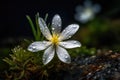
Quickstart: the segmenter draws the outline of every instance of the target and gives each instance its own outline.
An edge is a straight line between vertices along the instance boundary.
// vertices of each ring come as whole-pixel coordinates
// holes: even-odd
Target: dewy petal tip
[[[52,32],[54,33],[58,33],[59,34],[61,30],[61,28],[62,22],[60,17],[57,13],[53,18],[52,21]]]
[[[59,59],[63,62],[66,63],[70,63],[71,62],[71,58],[67,51],[63,48],[59,46],[58,46],[56,51]]]
[[[74,48],[81,47],[81,43],[78,41],[73,40],[70,40],[66,41],[60,42],[60,46],[61,46],[68,49]]]

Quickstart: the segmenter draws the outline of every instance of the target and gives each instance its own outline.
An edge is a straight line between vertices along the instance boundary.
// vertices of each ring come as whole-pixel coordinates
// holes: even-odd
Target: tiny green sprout
[[[81,46],[81,43],[79,41],[73,40],[63,41],[70,38],[78,31],[79,27],[80,26],[76,24],[72,24],[67,27],[61,32],[62,21],[61,20],[60,16],[57,14],[53,17],[52,22],[52,26],[51,24],[52,30],[51,32],[50,32],[44,20],[40,17],[38,18],[38,22],[41,32],[43,35],[48,41],[36,41],[30,44],[28,48],[29,51],[33,52],[37,52],[41,50],[45,50],[44,54],[43,55],[43,59],[42,57],[43,63],[44,65],[48,64],[53,58],[56,52],[58,57],[62,62],[66,63],[70,63],[71,62],[71,58],[67,51],[66,52],[65,48],[68,49],[79,47]]]

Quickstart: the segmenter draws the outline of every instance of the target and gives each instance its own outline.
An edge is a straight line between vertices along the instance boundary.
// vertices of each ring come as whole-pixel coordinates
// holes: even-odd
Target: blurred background
[[[13,53],[11,50],[15,47],[19,45],[18,44],[22,45],[22,47],[26,49],[28,45],[24,45],[20,44],[26,39],[30,40],[35,40],[29,23],[25,15],[29,15],[34,23],[35,25],[35,15],[39,12],[40,17],[45,18],[46,13],[48,13],[48,16],[47,23],[51,23],[52,19],[55,14],[59,14],[61,16],[62,20],[62,26],[63,28],[67,27],[67,25],[74,23],[76,23],[80,25],[79,31],[71,38],[73,38],[80,41],[82,45],[83,46],[77,49],[69,52],[73,53],[77,53],[73,55],[75,55],[79,54],[80,55],[84,54],[87,55],[93,55],[97,54],[97,50],[100,54],[100,49],[101,51],[105,49],[112,51],[110,50],[120,51],[120,0],[1,0],[0,5],[0,75],[4,70],[8,70],[9,72],[8,64],[2,60],[6,57],[12,59],[12,55],[11,58],[9,55],[14,53],[16,52],[15,48]],[[88,57],[85,60],[81,57],[80,61],[84,60],[83,61],[83,63],[89,61]],[[24,58],[25,53],[24,55],[23,53],[23,58],[20,57],[21,60],[27,59],[30,61],[26,56]],[[115,68],[111,67],[111,71]],[[76,60],[79,60],[79,57],[77,57]],[[115,56],[113,55],[113,58],[117,57]],[[110,62],[114,63],[114,60]],[[14,62],[19,64],[20,66],[19,62]],[[103,80],[102,76],[100,80]],[[13,58],[13,62],[15,61]],[[90,61],[93,61],[93,57],[92,60]],[[110,71],[108,68],[109,72],[111,72]],[[86,76],[89,77],[90,75]],[[18,57],[20,53],[19,52]],[[26,61],[23,62],[26,63]],[[116,61],[115,64],[117,64]],[[91,70],[95,71],[92,69],[91,69]],[[105,72],[107,72],[106,69]],[[35,58],[38,59],[40,58]],[[15,67],[16,69],[16,64]],[[22,68],[25,69],[27,68]],[[115,70],[116,71],[117,67]],[[50,70],[53,71],[55,70]],[[47,71],[42,71],[45,72]],[[107,63],[105,62],[108,65]]]
[[[33,38],[33,35],[30,26],[26,17],[26,15],[28,15],[32,18],[33,22],[35,19],[35,15],[38,11],[40,15],[40,16],[44,18],[46,13],[50,14],[49,15],[48,18],[48,22],[51,22],[52,18],[55,14],[59,14],[60,15],[62,19],[63,25],[65,27],[69,24],[76,23],[80,25],[81,27],[79,31],[76,36],[84,46],[85,45],[89,47],[103,48],[103,47],[119,49],[120,39],[119,35],[120,33],[120,15],[119,17],[120,11],[120,0],[90,0],[92,3],[92,5],[97,4],[99,4],[100,8],[100,11],[96,14],[95,15],[93,20],[93,18],[83,23],[84,22],[81,22],[75,18],[75,14],[79,13],[79,11],[76,11],[77,6],[85,6],[85,1],[88,1],[86,0],[5,0],[1,2],[0,9],[0,25],[0,47],[4,47],[9,46],[10,48],[12,43],[13,44],[20,40],[18,39],[31,38],[29,39]]]

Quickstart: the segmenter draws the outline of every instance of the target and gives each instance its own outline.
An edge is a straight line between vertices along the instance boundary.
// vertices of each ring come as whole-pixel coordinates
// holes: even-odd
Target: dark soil
[[[96,56],[86,57],[85,58],[79,57],[75,59],[74,60],[74,66],[71,67],[72,76],[71,80],[120,80],[120,53],[118,52],[114,52],[110,50],[111,51],[102,51],[98,50],[98,52]],[[64,79],[67,80],[69,79]]]

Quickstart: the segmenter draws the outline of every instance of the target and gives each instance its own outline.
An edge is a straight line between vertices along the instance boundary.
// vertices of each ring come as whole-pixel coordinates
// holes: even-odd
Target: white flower
[[[96,13],[100,12],[101,8],[102,7],[98,4],[91,5],[93,4],[88,0],[86,0],[84,4],[84,6],[80,6],[80,5],[76,7],[76,11],[75,18],[76,20],[82,23],[84,23],[88,22],[88,21],[93,19],[94,18]]]
[[[48,41],[39,41],[33,42],[33,43],[29,45],[28,50],[32,52],[35,52],[46,49],[43,55],[43,63],[46,64],[50,62],[53,58],[56,52],[58,57],[62,62],[69,63],[71,62],[70,54],[69,56],[68,52],[63,48],[67,48],[67,49],[79,47],[81,46],[80,42],[74,40],[62,41],[68,39],[71,37],[72,37],[72,35],[76,33],[79,28],[79,25],[75,24],[72,24],[67,27],[61,32],[61,27],[62,23],[61,19],[59,15],[55,15],[53,18],[52,23],[52,36],[44,20],[41,18],[38,19],[39,24],[40,28],[40,29],[42,33]]]

